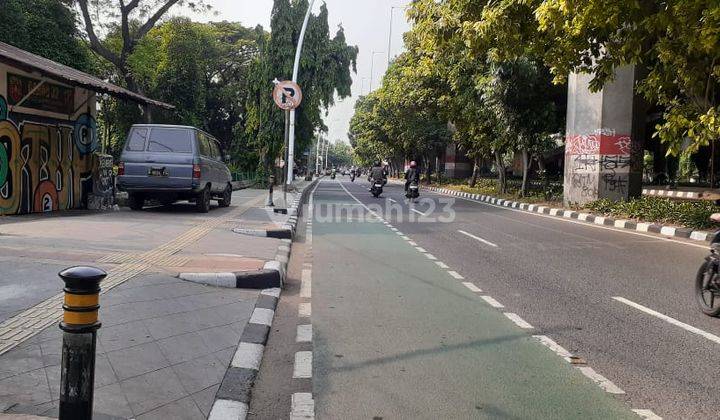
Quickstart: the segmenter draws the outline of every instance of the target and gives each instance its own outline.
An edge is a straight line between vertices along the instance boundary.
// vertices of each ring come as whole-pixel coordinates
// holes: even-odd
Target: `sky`
[[[347,135],[350,120],[354,111],[354,104],[361,92],[367,94],[370,88],[371,70],[373,90],[377,88],[387,67],[391,7],[395,7],[392,13],[393,19],[390,55],[395,56],[403,51],[402,34],[410,29],[403,8],[412,0],[324,0],[328,7],[330,28],[334,31],[341,23],[344,29],[348,45],[355,45],[359,47],[357,74],[353,75],[352,97],[336,103],[330,110],[325,122],[329,129],[327,137],[333,142],[338,140],[348,142]],[[178,9],[172,14],[188,16],[197,21],[216,21],[223,20],[239,22],[250,27],[260,24],[269,30],[270,16],[273,0],[207,0],[213,7],[215,13],[204,15],[196,15],[186,10]],[[316,14],[319,10],[322,0],[316,0],[313,9]]]

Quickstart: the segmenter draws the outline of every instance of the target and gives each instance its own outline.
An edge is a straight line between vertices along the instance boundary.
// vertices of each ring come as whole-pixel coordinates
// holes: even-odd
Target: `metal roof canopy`
[[[167,109],[175,109],[173,105],[151,99],[121,87],[112,84],[80,71],[2,42],[0,42],[0,62],[29,71],[39,72],[44,76],[73,86],[80,87],[96,92],[103,93],[123,99],[143,104],[147,104]]]

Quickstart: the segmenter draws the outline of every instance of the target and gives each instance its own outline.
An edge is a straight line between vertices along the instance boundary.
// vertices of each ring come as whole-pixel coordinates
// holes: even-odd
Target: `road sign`
[[[276,105],[283,110],[289,110],[297,108],[300,104],[302,100],[302,91],[298,84],[291,81],[282,81],[276,83],[273,92],[273,98]]]

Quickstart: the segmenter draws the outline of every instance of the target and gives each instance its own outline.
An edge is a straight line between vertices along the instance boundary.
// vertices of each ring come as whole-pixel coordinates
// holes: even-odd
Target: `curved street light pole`
[[[294,170],[294,151],[295,129],[295,111],[294,109],[290,111],[289,126],[289,134],[287,166],[287,175],[286,184],[291,184],[294,177],[293,174]],[[304,38],[307,26],[312,9],[315,0],[310,0],[308,8],[306,12],[303,24],[298,41],[298,45],[296,49],[292,78],[292,82],[297,82],[299,68],[299,64]]]

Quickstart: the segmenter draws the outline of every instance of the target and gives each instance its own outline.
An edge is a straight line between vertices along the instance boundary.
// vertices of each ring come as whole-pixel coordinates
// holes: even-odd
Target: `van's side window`
[[[218,144],[216,141],[212,140],[210,140],[210,142],[212,149],[213,155],[212,153],[213,158],[217,160],[221,160],[221,157]]]
[[[130,133],[126,148],[127,151],[144,151],[148,135],[148,128],[133,128]]]
[[[208,137],[203,133],[198,132],[198,140],[200,147],[200,152],[202,156],[210,158],[212,157],[212,151]]]

